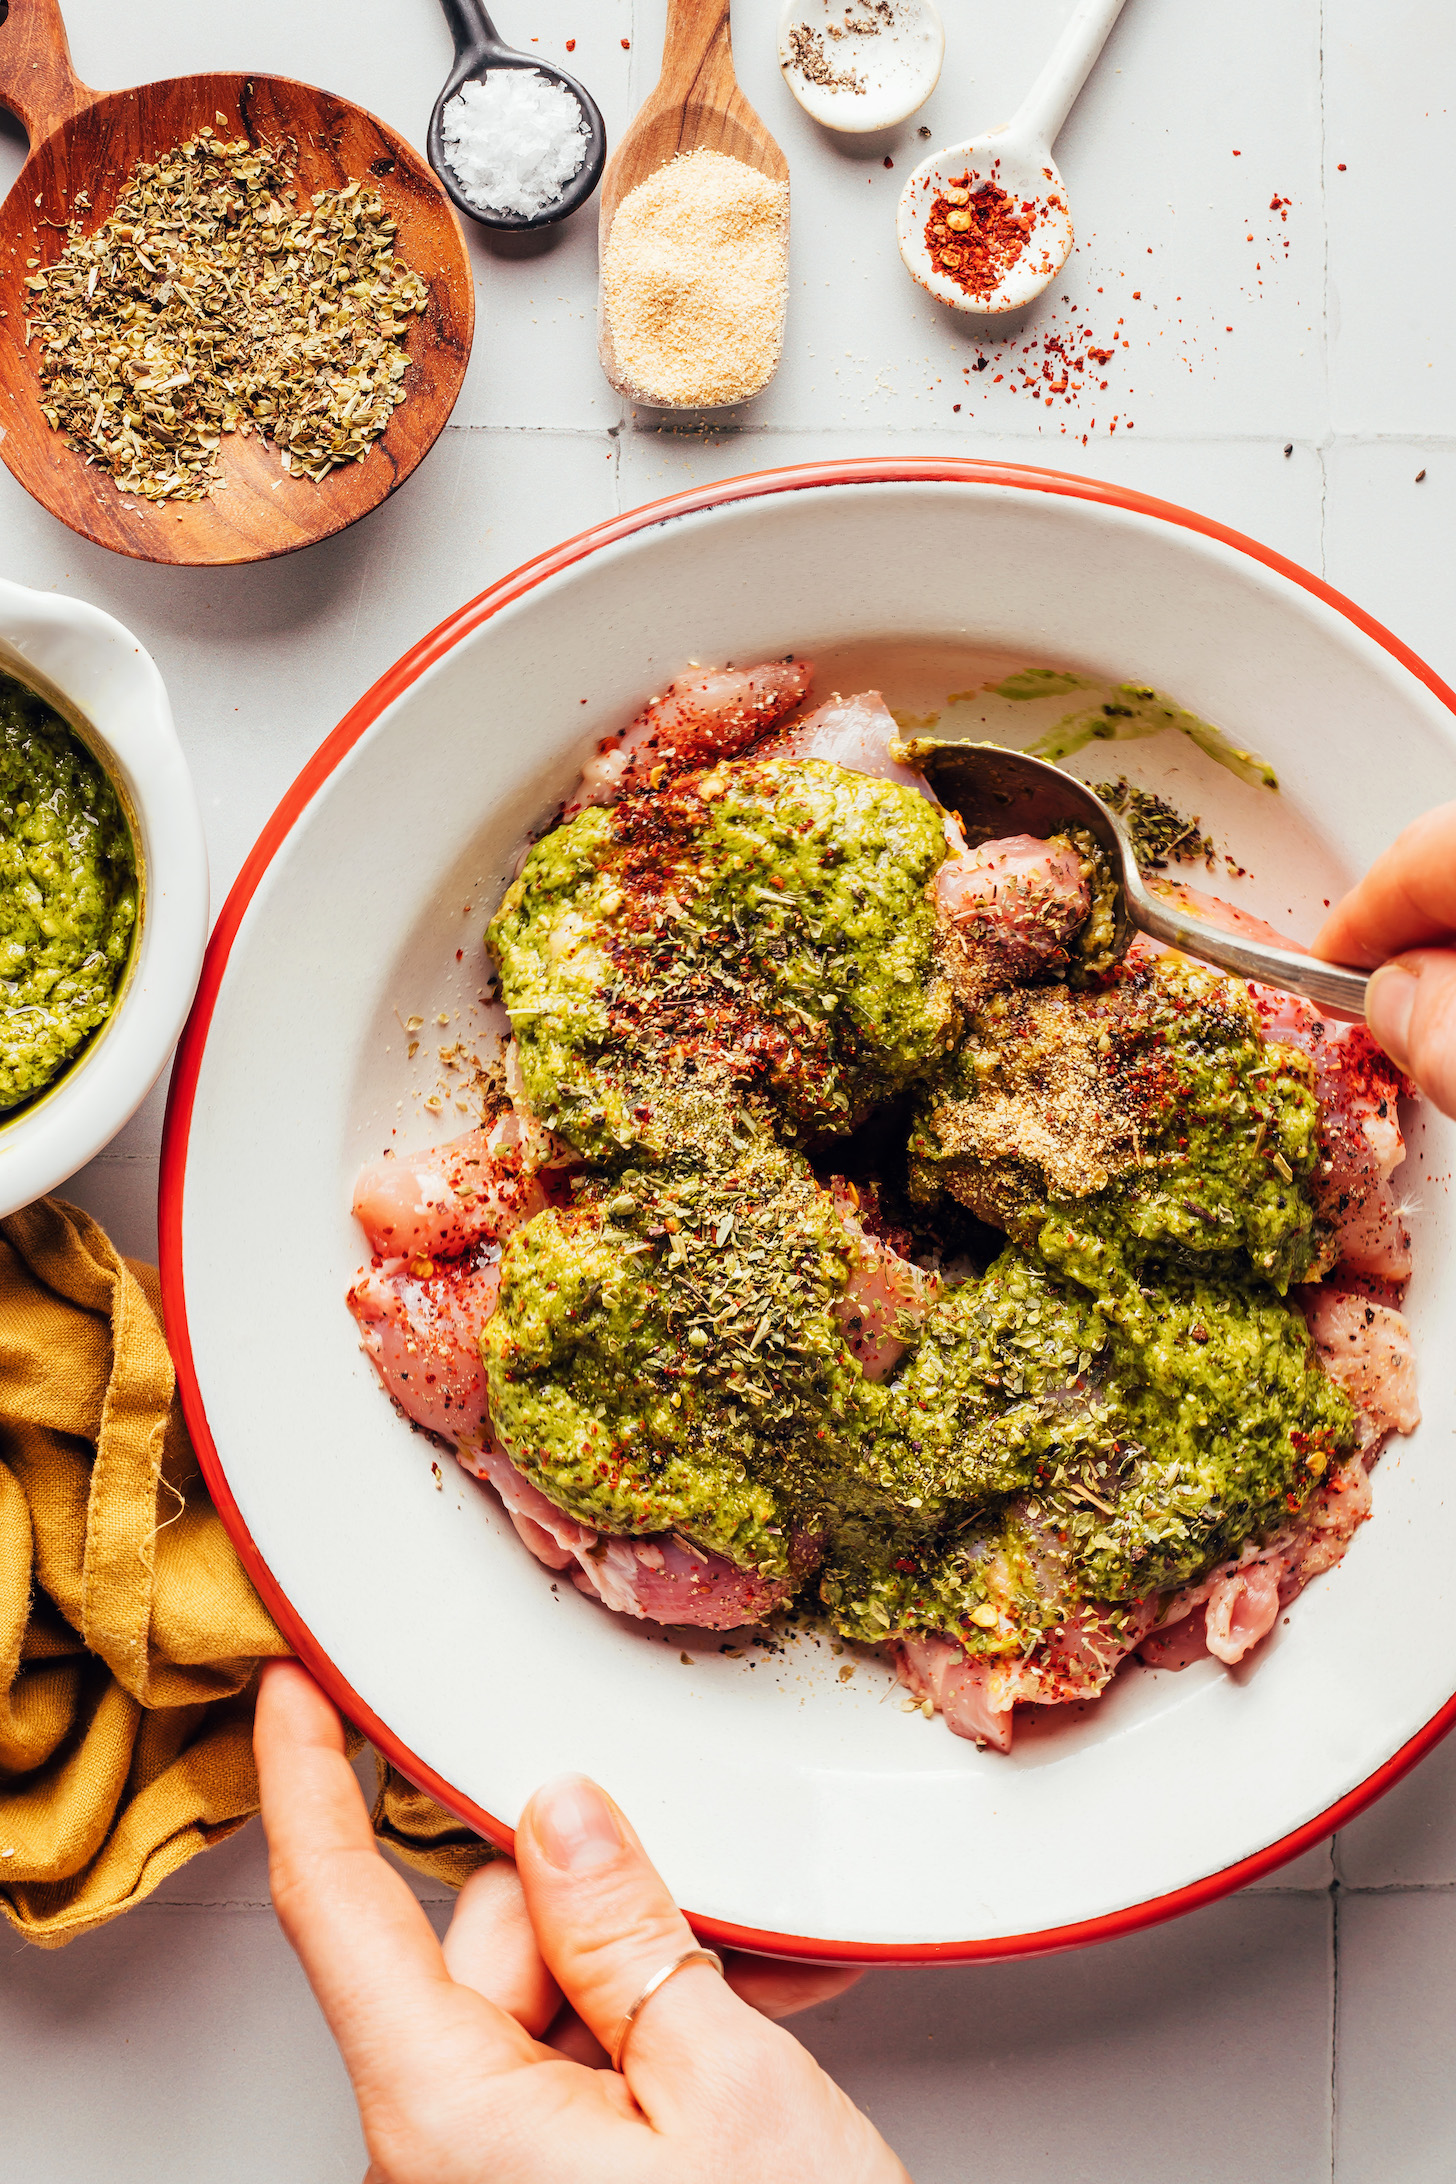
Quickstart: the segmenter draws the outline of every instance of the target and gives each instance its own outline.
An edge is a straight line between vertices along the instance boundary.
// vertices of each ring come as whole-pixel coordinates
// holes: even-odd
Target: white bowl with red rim
[[[139,919],[129,961],[110,1016],[53,1083],[21,1108],[0,1113],[0,1217],[55,1189],[103,1148],[129,1120],[164,1068],[190,1008],[207,939],[209,904],[207,856],[200,813],[160,672],[137,638],[113,617],[84,601],[0,580],[0,673],[13,676],[48,696],[105,769],[120,797],[133,835],[139,878]]]
[[[410,1431],[381,1395],[342,1300],[363,1253],[349,1213],[352,1178],[365,1158],[452,1135],[462,1118],[429,1110],[403,1027],[412,1014],[467,1030],[488,968],[479,937],[525,833],[557,804],[595,744],[686,664],[821,652],[820,692],[874,671],[910,709],[975,661],[1014,659],[1154,684],[1274,763],[1281,792],[1249,789],[1184,745],[1119,749],[1120,768],[1186,799],[1252,870],[1236,899],[1307,939],[1333,896],[1417,810],[1456,793],[1456,698],[1407,649],[1315,577],[1213,522],[1125,490],[1047,471],[972,462],[888,460],[803,466],[698,489],[601,525],[532,562],[447,620],[383,677],[323,745],[266,828],[220,919],[174,1074],[161,1181],[163,1280],[184,1405],[213,1493],[268,1604],[321,1683],[406,1774],[499,1844],[537,1783],[569,1767],[596,1775],[630,1813],[700,1933],[719,1942],[807,1958],[906,1961],[1012,1955],[1099,1939],[1193,1907],[1292,1858],[1371,1801],[1446,1731],[1456,1706],[1456,1509],[1445,1491],[1456,1405],[1439,1338],[1456,1314],[1451,1125],[1417,1112],[1410,1145],[1416,1268],[1408,1304],[1423,1368],[1424,1425],[1377,1467],[1374,1520],[1244,1667],[1125,1672],[1097,1706],[1041,1715],[1003,1758],[904,1711],[885,1669],[804,1637],[777,1655],[725,1655],[720,1633],[685,1641],[604,1613],[531,1561],[495,1501]]]

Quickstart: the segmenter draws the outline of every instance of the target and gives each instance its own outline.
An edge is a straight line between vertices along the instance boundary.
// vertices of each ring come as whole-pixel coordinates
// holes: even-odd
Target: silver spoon
[[[583,204],[597,186],[605,160],[606,140],[603,116],[588,92],[572,75],[548,62],[508,46],[499,35],[482,0],[440,0],[455,47],[455,64],[432,112],[426,137],[429,162],[458,211],[486,227],[503,230],[535,230],[560,221]],[[484,207],[467,195],[447,156],[443,132],[444,109],[466,82],[481,81],[494,69],[528,68],[567,90],[578,103],[589,134],[583,163],[564,186],[559,197],[535,214],[525,214]]]
[[[1040,839],[1076,826],[1091,834],[1107,858],[1118,888],[1113,946],[1115,959],[1124,955],[1135,930],[1234,974],[1303,996],[1349,1017],[1363,1019],[1368,973],[1322,962],[1314,957],[1258,942],[1195,918],[1154,894],[1141,877],[1131,839],[1119,818],[1088,786],[1049,762],[997,746],[921,737],[896,745],[896,752],[922,772],[944,807],[959,814],[970,846],[1021,831]]]

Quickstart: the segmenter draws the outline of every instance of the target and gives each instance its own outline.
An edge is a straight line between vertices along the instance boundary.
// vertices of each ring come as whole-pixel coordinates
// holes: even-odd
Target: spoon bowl
[[[777,182],[788,182],[789,170],[785,155],[737,84],[732,55],[729,0],[670,0],[659,81],[618,144],[605,170],[599,212],[599,256],[605,264],[612,224],[622,201],[641,183],[682,154],[707,149],[732,157]],[[618,362],[605,305],[599,302],[598,349],[603,371],[614,388],[630,400],[645,400]],[[778,349],[763,383],[773,376],[782,350],[782,324]]]
[[[906,268],[928,292],[957,311],[998,316],[1028,305],[1055,279],[1073,248],[1074,236],[1067,191],[1052,157],[1052,146],[1124,4],[1124,0],[1080,0],[1045,67],[1010,122],[931,155],[912,172],[902,192],[897,214],[897,241]],[[938,197],[950,190],[978,191],[988,187],[1004,191],[1025,227],[1026,242],[1000,272],[981,283],[969,276],[964,284],[940,268],[927,237],[927,224]],[[974,218],[968,231],[974,241]]]
[[[1117,886],[1113,954],[1120,959],[1138,932],[1236,975],[1303,996],[1343,1016],[1362,1018],[1369,973],[1326,963],[1296,949],[1279,948],[1191,916],[1149,889],[1139,869],[1131,838],[1117,815],[1084,783],[1049,762],[1004,747],[920,737],[898,747],[920,769],[942,803],[959,816],[970,847],[1019,831],[1042,838],[1076,827],[1090,833],[1106,859]]]
[[[58,0],[13,0],[0,20],[0,102],[19,118],[31,139],[30,155],[0,210],[0,307],[8,333],[0,349],[0,457],[26,489],[59,520],[99,545],[143,560],[186,565],[236,564],[281,555],[335,534],[381,504],[418,465],[443,429],[462,384],[473,332],[473,290],[461,232],[443,193],[420,156],[385,123],[341,98],[288,79],[235,73],[194,75],[103,95],[80,83],[72,68]],[[396,252],[428,283],[429,305],[407,333],[407,397],[362,461],[346,463],[319,483],[283,471],[277,450],[259,435],[230,434],[222,444],[224,488],[199,501],[146,502],[123,492],[107,472],[73,449],[42,414],[36,354],[23,340],[31,275],[60,257],[72,219],[91,230],[112,211],[135,164],[173,150],[204,127],[232,140],[296,145],[299,198],[357,180],[376,189],[397,229]]]
[[[574,77],[552,63],[510,47],[501,40],[481,0],[441,0],[455,46],[456,61],[432,111],[426,140],[430,164],[457,211],[481,226],[500,231],[536,230],[563,220],[587,201],[600,181],[606,155],[605,124],[596,102]],[[444,137],[444,110],[466,83],[483,81],[491,72],[512,69],[530,70],[567,91],[576,100],[589,135],[582,164],[562,188],[561,194],[538,212],[529,214],[485,207],[467,195],[448,158]]]
[[[1066,188],[1048,148],[1031,144],[1008,127],[941,150],[919,165],[908,179],[897,208],[897,239],[903,260],[915,279],[937,299],[955,309],[997,316],[1026,306],[1056,277],[1073,248],[1074,236]],[[982,293],[973,293],[941,269],[926,242],[925,230],[937,200],[951,192],[970,196],[987,187],[1004,192],[1019,218],[1027,223],[1026,242],[1002,276]]]
[[[919,109],[934,91],[943,64],[944,26],[933,0],[897,0],[893,19],[887,23],[869,12],[863,0],[784,0],[777,33],[780,67],[792,96],[813,120],[836,133],[863,134],[898,126]]]

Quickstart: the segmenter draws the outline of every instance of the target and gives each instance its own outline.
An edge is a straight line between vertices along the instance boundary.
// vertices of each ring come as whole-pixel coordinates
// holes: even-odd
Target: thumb
[[[1414,1079],[1419,1089],[1448,1115],[1456,1116],[1456,950],[1431,948],[1412,951],[1381,966],[1373,975],[1367,992],[1366,1015],[1371,1034],[1394,1062]]]
[[[582,1776],[567,1776],[537,1792],[520,1820],[514,1841],[517,1867],[543,1958],[572,2006],[610,2055],[626,2014],[652,1978],[695,1945],[694,1936],[623,1814],[598,1786]],[[674,1975],[644,2005],[627,2038],[621,2066],[634,2096],[654,2126],[667,2129],[688,2110],[700,2107],[707,2071],[730,2065],[741,2046],[771,2031],[707,1963],[695,1962]]]

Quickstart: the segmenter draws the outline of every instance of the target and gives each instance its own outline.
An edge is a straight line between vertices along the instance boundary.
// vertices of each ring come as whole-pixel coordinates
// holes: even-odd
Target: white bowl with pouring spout
[[[947,710],[976,734],[986,683],[1030,665],[1165,691],[1278,774],[1277,793],[1178,734],[1077,754],[1078,770],[1128,773],[1199,816],[1249,870],[1225,891],[1307,941],[1333,898],[1418,810],[1456,793],[1456,698],[1400,644],[1316,578],[1211,521],[1099,482],[977,462],[887,460],[807,466],[704,488],[608,522],[528,564],[422,640],[344,720],[279,807],[222,915],[178,1059],[164,1153],[161,1224],[167,1318],[188,1419],[218,1503],[267,1602],[313,1672],[403,1772],[501,1845],[534,1787],[567,1768],[592,1773],[621,1801],[703,1937],[797,1958],[911,1961],[1014,1955],[1126,1933],[1258,1877],[1348,1819],[1433,1744],[1456,1713],[1456,1504],[1448,1489],[1456,1395],[1442,1361],[1456,1306],[1455,1128],[1426,1110],[1409,1117],[1415,1266],[1407,1307],[1421,1360],[1426,1422],[1376,1466],[1373,1519],[1240,1669],[1125,1670],[1098,1704],[1024,1718],[1009,1756],[982,1751],[904,1706],[887,1666],[801,1634],[771,1653],[610,1616],[529,1558],[496,1500],[407,1427],[382,1396],[343,1300],[365,1252],[348,1210],[359,1164],[465,1127],[408,1051],[418,1015],[425,1059],[478,1024],[489,968],[480,939],[525,835],[558,807],[587,757],[687,664],[815,655],[818,693],[879,685],[907,716]],[[259,1430],[258,1360],[268,1360],[267,1430]]]
[[[171,1055],[195,991],[207,935],[209,903],[205,840],[192,783],[158,668],[137,639],[114,618],[86,602],[0,580],[0,672],[28,684],[49,701],[104,768],[119,796],[132,834],[139,881],[138,921],[131,954],[109,1017],[49,1087],[18,1109],[0,1112],[0,1217],[54,1190],[110,1141],[142,1103]]]

